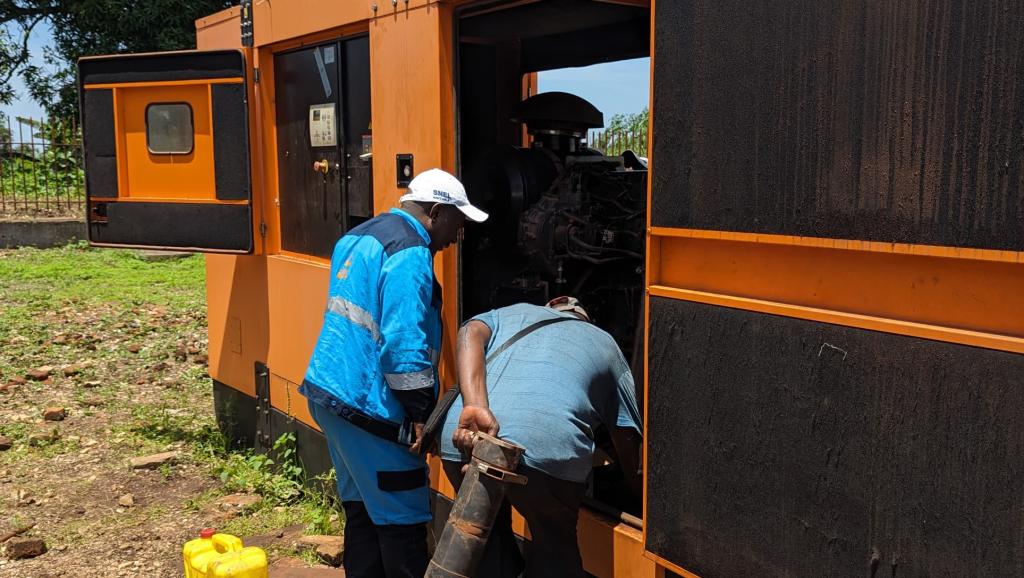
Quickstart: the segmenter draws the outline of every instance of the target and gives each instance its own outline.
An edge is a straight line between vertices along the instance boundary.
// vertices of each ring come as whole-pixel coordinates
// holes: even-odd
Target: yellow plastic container
[[[183,555],[186,578],[268,578],[266,553],[261,549],[256,547],[244,547],[240,539],[232,535],[215,533],[213,529],[203,529],[199,538],[188,541],[183,548]]]

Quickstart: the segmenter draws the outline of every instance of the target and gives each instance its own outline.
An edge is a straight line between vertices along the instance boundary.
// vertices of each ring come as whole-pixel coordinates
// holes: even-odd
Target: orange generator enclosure
[[[99,246],[175,248],[206,252],[210,366],[219,424],[234,440],[266,449],[284,432],[296,431],[301,459],[312,472],[330,467],[323,441],[298,392],[323,317],[330,250],[339,236],[355,225],[396,205],[409,175],[434,166],[459,175],[498,219],[466,232],[466,239],[436,256],[436,272],[446,294],[441,374],[445,387],[453,382],[453,342],[459,322],[503,300],[536,301],[568,287],[592,291],[602,322],[632,359],[645,419],[643,500],[632,504],[597,473],[578,528],[586,572],[604,578],[778,576],[1024,576],[1024,494],[1018,490],[1024,471],[1024,169],[1024,8],[971,2],[612,0],[282,0],[252,2],[198,20],[196,51],[84,58],[79,64],[90,242]],[[641,160],[583,148],[549,161],[520,121],[520,102],[537,93],[537,71],[651,56],[650,140]],[[526,253],[544,227],[538,182],[574,188],[544,220],[570,213],[577,233],[604,217],[595,237],[568,237],[566,252]],[[450,507],[452,487],[432,461],[431,480],[439,525]],[[493,255],[515,255],[532,273],[506,278]],[[537,166],[574,178],[539,177]]]

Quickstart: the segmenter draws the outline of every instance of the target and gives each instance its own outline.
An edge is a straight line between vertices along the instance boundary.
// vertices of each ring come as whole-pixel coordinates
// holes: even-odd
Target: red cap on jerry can
[[[215,534],[216,530],[213,528],[205,528],[200,531],[200,538],[211,538]]]

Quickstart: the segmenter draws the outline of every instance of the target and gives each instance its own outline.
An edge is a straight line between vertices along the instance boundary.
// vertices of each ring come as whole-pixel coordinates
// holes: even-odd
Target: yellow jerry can
[[[199,538],[188,541],[183,548],[185,578],[267,578],[268,574],[266,553],[258,547],[244,547],[240,538],[227,534],[220,534],[209,528],[201,530]]]

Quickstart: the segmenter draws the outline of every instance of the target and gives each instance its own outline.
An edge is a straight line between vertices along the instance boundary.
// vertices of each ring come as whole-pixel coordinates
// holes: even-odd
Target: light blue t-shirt
[[[525,447],[524,464],[562,480],[584,483],[592,470],[595,433],[600,425],[626,427],[642,432],[633,379],[628,365],[613,338],[600,328],[584,321],[567,321],[540,328],[519,340],[487,366],[487,384],[490,409],[500,424],[499,437]],[[536,305],[518,304],[488,312],[473,318],[486,324],[493,331],[486,349],[488,354],[526,326],[543,319],[572,315]],[[448,414],[440,441],[442,459],[456,461],[464,459],[451,442],[463,405],[459,396]]]

